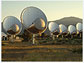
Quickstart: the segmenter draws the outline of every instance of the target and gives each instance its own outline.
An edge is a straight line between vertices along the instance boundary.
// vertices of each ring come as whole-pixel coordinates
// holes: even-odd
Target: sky
[[[2,10],[1,8],[2,12],[2,19],[0,20],[4,21],[2,20],[7,16],[14,16],[18,18],[20,21],[20,16],[23,9],[27,7],[32,6],[36,7],[40,9],[44,12],[46,16],[48,21],[52,21],[60,19],[64,17],[68,17],[72,16],[82,18],[83,20],[83,1],[2,1]]]

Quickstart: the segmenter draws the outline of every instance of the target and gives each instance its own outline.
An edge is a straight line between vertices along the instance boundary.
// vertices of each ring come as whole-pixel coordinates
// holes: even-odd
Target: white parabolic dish
[[[76,26],[76,28],[78,32],[82,32],[82,23],[77,23]]]
[[[6,38],[7,35],[3,32],[1,32],[1,36],[3,37],[4,35]]]
[[[68,28],[68,30],[70,34],[75,33],[76,33],[76,29],[75,26],[71,25],[69,25]]]
[[[65,25],[61,24],[59,26],[60,34],[65,33],[67,33],[67,27]]]
[[[21,14],[21,21],[23,25],[23,27],[24,25],[26,29],[30,32],[34,34],[41,33],[46,30],[47,26],[47,19],[44,13],[39,9],[35,7],[28,7],[24,9]]]
[[[22,24],[21,23],[16,17],[12,16],[8,16],[4,19],[3,23],[3,27],[6,32],[11,35],[15,35],[19,34],[22,28]]]
[[[54,22],[50,22],[48,28],[49,26],[49,30],[52,32],[56,31],[59,32],[59,25],[58,24]]]

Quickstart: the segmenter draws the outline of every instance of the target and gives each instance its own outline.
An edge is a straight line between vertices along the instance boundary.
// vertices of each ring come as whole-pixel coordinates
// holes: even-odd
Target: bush
[[[82,55],[82,48],[78,49],[73,49],[72,52],[75,53],[81,53]]]

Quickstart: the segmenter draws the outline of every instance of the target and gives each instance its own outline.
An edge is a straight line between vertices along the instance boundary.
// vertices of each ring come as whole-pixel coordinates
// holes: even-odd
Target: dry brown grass
[[[76,39],[78,38],[74,39],[59,39],[59,40],[57,39],[53,41],[52,39],[47,37],[48,38],[40,39],[38,41],[39,43],[35,45],[32,45],[32,41],[31,40],[27,42],[12,42],[14,43],[8,42],[3,42],[2,51],[2,61],[82,61],[82,39]]]
[[[82,48],[82,45],[74,45],[76,46],[72,45],[36,45],[38,46],[34,45],[30,45],[32,46],[2,46],[2,61],[82,61],[82,54],[74,53],[71,51],[74,49],[78,49]]]

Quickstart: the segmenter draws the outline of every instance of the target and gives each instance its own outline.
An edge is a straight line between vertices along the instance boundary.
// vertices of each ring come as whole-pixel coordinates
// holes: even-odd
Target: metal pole
[[[63,34],[62,37],[63,39]]]
[[[53,40],[55,40],[55,35],[53,35]]]
[[[82,35],[80,32],[80,37],[81,39]]]
[[[12,42],[14,42],[14,35],[11,35],[10,40]]]
[[[56,35],[57,38],[60,36]]]
[[[34,33],[32,38],[33,40],[33,44],[35,44],[35,34]]]

